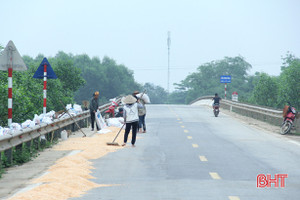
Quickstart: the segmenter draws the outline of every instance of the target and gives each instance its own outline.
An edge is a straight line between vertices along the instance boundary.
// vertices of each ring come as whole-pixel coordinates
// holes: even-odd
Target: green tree
[[[189,75],[177,85],[177,89],[180,89],[186,93],[185,103],[188,103],[193,100],[200,96],[211,95],[215,93],[219,93],[221,97],[224,92],[224,84],[220,84],[220,76],[225,75],[231,75],[232,83],[227,84],[227,90],[230,95],[233,91],[237,91],[241,97],[248,96],[251,94],[245,92],[245,90],[248,86],[248,70],[250,70],[251,66],[248,62],[247,63],[242,56],[238,56],[236,57],[225,57],[224,59],[204,64],[198,67],[197,72],[193,73]]]
[[[276,77],[272,77],[265,73],[261,73],[259,79],[254,88],[253,93],[252,101],[256,104],[260,105],[269,106],[271,107],[276,105],[277,104],[278,86],[278,78]]]
[[[135,82],[132,70],[129,70],[126,66],[117,64],[116,61],[108,57],[104,57],[101,62],[99,58],[95,57],[91,59],[86,55],[75,56],[75,65],[82,70],[82,77],[86,80],[86,84],[79,89],[76,94],[75,98],[76,102],[81,102],[81,101],[90,99],[95,91],[100,91],[100,101],[104,102],[111,98],[113,98],[122,94],[131,94],[135,90],[140,90],[141,85]]]
[[[277,102],[278,100],[278,107],[283,107],[288,102],[289,102],[294,106],[299,109],[300,107],[300,59],[295,57],[296,56],[292,55],[288,54],[285,58],[283,58],[284,62],[283,63],[282,71],[279,78],[279,88]]]
[[[175,91],[169,94],[168,97],[168,103],[171,104],[185,104],[186,96],[187,94],[186,93],[188,92],[180,90],[175,90]]]
[[[144,89],[148,95],[150,99],[152,104],[163,104],[167,103],[168,94],[166,90],[160,86],[157,86],[151,83],[145,83],[143,89],[144,87]]]

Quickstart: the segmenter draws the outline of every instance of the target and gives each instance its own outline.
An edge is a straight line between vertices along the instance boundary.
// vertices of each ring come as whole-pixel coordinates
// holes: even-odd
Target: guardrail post
[[[13,158],[12,153],[12,148],[6,150],[5,149],[4,154],[6,158],[7,165],[12,165]]]
[[[23,143],[22,143],[18,145],[17,145],[15,149],[18,155],[22,154],[23,148]]]
[[[62,128],[57,129],[54,133],[54,135],[53,140],[57,140],[60,136],[60,131],[61,133]]]
[[[2,152],[0,152],[0,170],[2,170]]]
[[[33,140],[33,148],[37,150],[40,150],[40,136],[36,138]]]
[[[47,140],[46,135],[45,133],[44,137],[40,137],[40,141],[39,141],[41,149],[42,147],[43,149],[46,145]],[[44,138],[46,139],[41,139]]]
[[[31,139],[30,141],[29,141],[25,143],[25,147],[28,149],[31,149],[32,141]]]
[[[77,131],[75,129],[75,123],[72,123],[71,126],[70,130],[73,132]]]

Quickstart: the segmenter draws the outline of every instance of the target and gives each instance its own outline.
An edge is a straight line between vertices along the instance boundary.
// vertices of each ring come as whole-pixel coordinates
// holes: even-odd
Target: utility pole
[[[169,87],[170,73],[170,48],[171,42],[170,31],[168,31],[168,37],[167,41],[168,49],[168,79],[167,88],[168,94],[170,91],[169,92]]]

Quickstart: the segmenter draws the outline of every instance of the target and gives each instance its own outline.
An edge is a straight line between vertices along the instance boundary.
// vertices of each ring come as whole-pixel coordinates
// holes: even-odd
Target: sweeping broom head
[[[113,142],[108,142],[105,144],[109,145],[114,146],[121,146],[117,143]]]

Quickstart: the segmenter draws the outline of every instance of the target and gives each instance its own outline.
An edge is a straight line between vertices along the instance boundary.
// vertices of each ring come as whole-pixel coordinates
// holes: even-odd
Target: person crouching
[[[124,123],[126,123],[126,125],[124,137],[124,142],[121,146],[125,146],[128,138],[129,133],[132,127],[132,138],[131,143],[133,147],[135,146],[136,138],[137,131],[138,127],[139,118],[138,113],[138,108],[137,99],[131,95],[127,95],[123,100],[124,105],[125,104],[123,108],[124,110]]]

